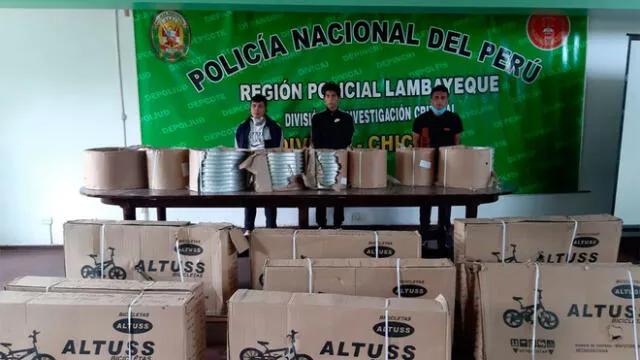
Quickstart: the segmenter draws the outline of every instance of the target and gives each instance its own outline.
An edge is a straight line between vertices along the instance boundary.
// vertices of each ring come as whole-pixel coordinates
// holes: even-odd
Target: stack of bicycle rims
[[[199,174],[199,188],[201,193],[213,193],[243,191],[247,188],[247,174],[245,170],[239,169],[239,165],[248,157],[249,153],[245,151],[225,150],[215,148],[209,149],[204,153]]]
[[[290,152],[272,152],[268,153],[268,162],[272,186],[275,187],[283,187],[290,184],[290,178],[293,176],[300,176],[304,171],[304,153],[301,151],[294,151]]]
[[[338,160],[337,152],[333,151],[316,151],[316,169],[318,188],[330,188],[337,184],[336,179],[341,170],[341,166]]]

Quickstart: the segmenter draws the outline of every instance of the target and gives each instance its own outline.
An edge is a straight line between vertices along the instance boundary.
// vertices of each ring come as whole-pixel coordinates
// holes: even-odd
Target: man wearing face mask
[[[463,130],[461,118],[457,114],[447,110],[449,98],[449,92],[446,86],[442,85],[435,86],[431,93],[431,103],[430,110],[422,114],[415,119],[413,126],[413,143],[415,147],[429,147],[437,149],[442,146],[460,145],[460,136]],[[447,247],[451,246],[451,239],[450,235],[451,223],[451,206],[438,206],[438,223],[441,236],[445,238]],[[430,224],[431,212],[431,206],[420,206],[420,230],[424,238]],[[434,167],[434,171],[437,175],[438,158],[437,152]],[[433,248],[433,244],[427,244],[429,248]]]
[[[311,121],[312,125],[311,136],[313,147],[317,149],[346,149],[351,145],[354,132],[353,118],[349,114],[339,110],[338,107],[341,95],[340,87],[335,82],[328,82],[322,86],[321,90],[326,108],[324,112],[318,113],[313,116]],[[316,222],[320,228],[325,228],[327,225],[326,207],[316,207]],[[340,228],[344,220],[344,207],[336,206],[334,209],[334,227]]]
[[[266,115],[267,103],[267,99],[262,95],[256,95],[251,98],[250,112],[250,116],[237,127],[235,138],[235,147],[243,149],[258,150],[269,148],[276,148],[283,147],[284,141],[281,128],[276,122]],[[255,220],[257,213],[256,207],[247,207],[245,210],[245,236],[248,236],[255,226]],[[266,228],[276,228],[277,208],[273,207],[265,207]]]

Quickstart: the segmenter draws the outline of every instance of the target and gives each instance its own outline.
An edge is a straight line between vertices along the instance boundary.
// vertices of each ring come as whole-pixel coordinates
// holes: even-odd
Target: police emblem
[[[151,41],[157,57],[168,62],[176,62],[186,57],[191,44],[191,32],[190,27],[184,16],[177,11],[167,10],[156,14],[153,20],[151,28]]]

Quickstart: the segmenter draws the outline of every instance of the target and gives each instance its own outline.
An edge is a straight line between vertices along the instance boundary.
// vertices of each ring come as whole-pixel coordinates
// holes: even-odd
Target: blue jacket
[[[282,146],[283,135],[281,127],[277,123],[267,116],[265,115],[264,139],[265,143],[265,148],[277,148]],[[249,134],[251,127],[251,117],[240,124],[236,130],[235,141],[236,139],[236,148],[248,149],[249,145]]]

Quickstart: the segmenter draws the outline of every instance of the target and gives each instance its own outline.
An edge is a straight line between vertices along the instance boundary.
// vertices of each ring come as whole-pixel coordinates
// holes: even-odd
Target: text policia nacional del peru
[[[455,31],[442,29],[437,27],[430,27],[424,42],[416,36],[416,23],[403,23],[398,21],[358,20],[356,21],[332,22],[325,26],[318,24],[290,29],[290,44],[286,44],[281,34],[264,35],[260,32],[255,40],[233,48],[230,55],[220,54],[204,62],[201,67],[190,70],[186,74],[191,84],[197,92],[203,92],[207,83],[218,83],[228,77],[266,61],[319,47],[369,43],[374,44],[392,44],[411,47],[425,47],[432,50],[439,50],[482,63],[489,62],[493,68],[508,74],[526,83],[534,83],[542,71],[541,59],[528,59],[522,55],[507,48],[485,40],[479,49],[469,49],[469,41],[471,35]],[[311,86],[307,89],[307,95],[303,94],[303,87],[301,83],[291,84],[283,82],[272,90],[273,97],[283,100],[310,98],[318,91],[317,86]],[[475,76],[456,81],[454,91],[466,93],[497,91],[497,84],[491,84],[492,79]],[[418,79],[402,83],[403,91],[411,91],[411,95],[419,95],[430,92],[432,85],[427,79]],[[354,98],[358,88],[360,97],[374,97],[383,95],[372,90],[377,87],[372,84],[368,86],[351,86],[347,91]],[[240,89],[244,97],[263,89],[254,86],[246,85]],[[395,92],[389,84],[385,84],[385,89],[392,97]]]

